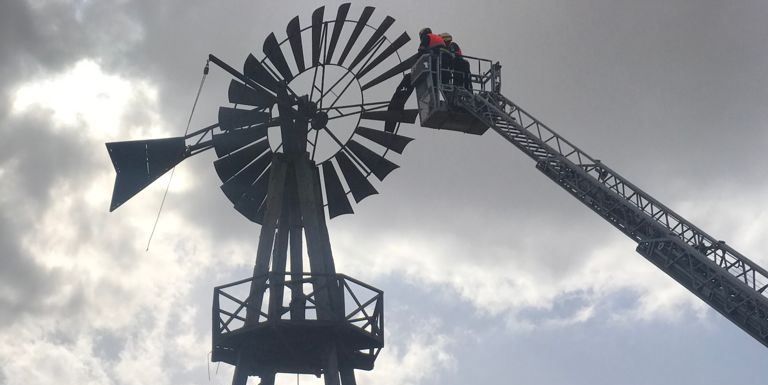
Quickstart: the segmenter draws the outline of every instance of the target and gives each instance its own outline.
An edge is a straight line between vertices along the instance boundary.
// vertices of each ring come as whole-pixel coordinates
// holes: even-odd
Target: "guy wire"
[[[173,177],[175,169],[175,165],[171,171],[165,191],[162,198],[160,206],[149,237],[145,251],[148,251],[159,220]],[[202,89],[209,71],[209,64],[210,60],[206,60],[206,62],[201,80],[199,86],[188,120],[185,131],[185,136],[188,134],[191,123]]]

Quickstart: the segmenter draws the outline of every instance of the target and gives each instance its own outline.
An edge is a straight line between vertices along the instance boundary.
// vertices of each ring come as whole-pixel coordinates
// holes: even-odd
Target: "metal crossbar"
[[[766,346],[768,346],[768,272],[729,246],[706,233],[599,161],[595,159],[502,95],[494,85],[483,84],[474,91],[453,87],[448,91],[455,95],[454,102],[491,128],[535,161],[538,169],[571,194],[638,244],[637,251],[685,287]],[[473,77],[477,82],[500,81],[500,66],[493,65],[490,74]],[[441,90],[446,86],[436,82]]]

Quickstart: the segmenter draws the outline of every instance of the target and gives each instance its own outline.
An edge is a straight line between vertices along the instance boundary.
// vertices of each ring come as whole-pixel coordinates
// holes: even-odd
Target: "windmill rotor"
[[[272,154],[285,152],[285,133],[305,126],[302,146],[321,170],[324,201],[330,217],[354,212],[347,196],[352,196],[356,203],[378,192],[369,179],[381,181],[398,166],[387,157],[394,152],[400,154],[412,139],[397,133],[401,123],[414,123],[418,111],[405,109],[405,103],[394,103],[389,97],[370,102],[373,97],[383,94],[376,86],[410,68],[396,52],[410,40],[406,32],[391,40],[385,35],[395,20],[387,15],[378,25],[369,24],[375,8],[366,6],[358,18],[349,18],[349,4],[342,4],[333,18],[324,19],[325,7],[318,8],[312,13],[311,24],[302,27],[298,15],[287,24],[285,38],[280,42],[274,33],[269,34],[262,46],[262,60],[250,53],[243,65],[243,79],[231,79],[228,95],[231,106],[222,106],[219,111],[219,126],[223,132],[213,135],[213,145],[219,159],[213,163],[222,182],[222,190],[238,211],[251,220],[260,223],[263,214]],[[385,89],[391,93],[391,85]]]
[[[356,203],[378,192],[375,186],[399,166],[390,159],[394,153],[401,154],[412,138],[398,134],[401,123],[415,123],[418,110],[405,108],[405,101],[413,91],[406,74],[398,87],[395,78],[409,71],[417,55],[402,59],[398,51],[411,40],[406,31],[393,38],[387,37],[395,20],[388,16],[376,23],[373,7],[365,7],[358,16],[351,15],[349,3],[344,3],[333,14],[322,7],[315,9],[306,25],[296,16],[288,22],[282,40],[274,33],[268,34],[261,47],[261,52],[248,54],[240,72],[211,54],[208,59],[232,75],[227,91],[228,104],[218,108],[218,123],[183,137],[108,143],[108,149],[117,173],[111,206],[112,211],[186,158],[210,149],[216,153],[214,168],[222,183],[221,189],[237,211],[254,222],[261,223],[273,155],[295,150],[307,154],[320,170],[324,204],[330,218],[354,212],[349,197]],[[294,149],[287,149],[288,137],[301,137]]]

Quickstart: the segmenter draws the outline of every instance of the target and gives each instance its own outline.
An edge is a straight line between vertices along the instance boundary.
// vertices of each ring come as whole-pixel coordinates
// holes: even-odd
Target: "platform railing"
[[[469,56],[456,56],[444,50],[437,53],[426,53],[419,58],[412,70],[414,84],[420,76],[429,76],[430,88],[435,94],[432,100],[436,102],[443,101],[449,101],[457,88],[465,88],[463,84],[454,80],[465,75],[455,66],[455,60],[466,60],[470,71],[469,76],[471,87],[471,91],[475,93],[481,93],[498,92],[501,87],[501,65],[497,62],[486,59]]]
[[[283,274],[271,273],[269,274],[245,279],[216,287],[214,291],[212,318],[212,334],[215,341],[230,333],[249,328],[271,323],[288,322],[316,322],[320,323],[348,325],[373,337],[383,340],[384,320],[383,315],[383,291],[350,277],[340,274],[313,274],[309,273],[295,274],[287,273]],[[263,289],[255,291],[256,295],[261,295],[260,302],[251,293],[251,288],[254,284]],[[331,300],[326,305],[320,302],[323,290]],[[331,318],[318,317],[319,314],[330,314]],[[270,305],[274,310],[277,302],[277,310],[270,311]],[[282,298],[270,298],[279,294]]]

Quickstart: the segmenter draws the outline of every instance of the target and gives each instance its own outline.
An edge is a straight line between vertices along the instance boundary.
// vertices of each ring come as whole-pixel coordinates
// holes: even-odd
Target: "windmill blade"
[[[331,37],[325,59],[325,63],[330,63],[338,41],[339,37],[344,26],[347,14],[350,7],[350,3],[344,3],[339,6],[334,24],[334,28]]]
[[[384,131],[375,130],[364,126],[358,126],[355,131],[355,133],[380,145],[386,148],[401,154],[405,147],[414,138],[407,137]]]
[[[114,210],[187,157],[185,140],[182,136],[172,138],[130,141],[105,143],[116,172],[116,178],[110,208],[110,212]]]
[[[266,200],[264,200],[257,211],[255,215],[251,220],[256,223],[261,224],[262,224],[265,215],[266,207]]]
[[[361,90],[366,90],[391,78],[398,74],[411,69],[421,55],[422,54],[417,53],[390,69],[380,75],[372,80],[361,87]]]
[[[248,110],[244,109],[238,109],[226,107],[220,107],[218,116],[220,128],[225,131],[247,126],[266,123],[270,119],[271,115],[267,112],[261,111],[257,109]]]
[[[226,196],[235,204],[261,177],[268,176],[269,172],[267,170],[271,164],[272,160],[272,154],[267,153],[257,159],[224,183],[220,187]]]
[[[296,111],[292,109],[290,105],[282,102],[278,102],[278,110],[280,115],[279,122],[281,130],[280,131],[283,148],[284,153],[303,154],[306,150],[307,133],[306,132],[306,119],[294,119],[297,115]]]
[[[408,99],[413,92],[414,87],[411,81],[411,73],[409,72],[404,75],[390,101],[388,108],[389,111],[398,110],[402,111]],[[394,133],[397,127],[398,123],[394,121],[385,121],[385,131],[387,132]]]
[[[267,125],[260,125],[242,129],[233,130],[219,134],[214,134],[212,139],[215,151],[218,157],[221,158],[244,147],[262,139],[266,137],[268,133]]]
[[[265,90],[258,88],[259,89],[252,88],[236,80],[231,80],[228,92],[229,102],[236,104],[240,104],[265,108],[274,104],[276,100],[274,96]]]
[[[296,65],[299,72],[303,72],[305,70],[305,66],[300,24],[298,15],[291,20],[287,26],[286,31],[290,44]]]
[[[265,39],[263,47],[263,52],[278,71],[286,82],[290,82],[293,78],[293,75],[288,65],[284,55],[276,38],[273,32]]]
[[[379,180],[383,180],[389,173],[399,167],[399,166],[390,161],[384,157],[376,153],[352,139],[347,142],[347,146],[364,165],[373,172]]]
[[[366,25],[372,14],[375,9],[374,7],[369,6],[364,8],[360,18],[357,23],[353,31],[347,44],[342,52],[342,54],[338,62],[338,65],[342,65],[354,44],[357,40],[363,29]]]
[[[364,76],[373,69],[403,46],[411,40],[407,32],[404,32],[386,48],[374,59],[369,62],[365,67],[358,72],[357,77],[360,78]]]
[[[275,93],[276,94],[281,87],[279,83],[275,78],[253,54],[249,54],[244,65],[244,75],[252,79],[257,83]]]
[[[264,202],[264,199],[259,200],[258,198],[253,197],[249,194],[245,194],[235,203],[234,208],[244,216],[250,220],[257,223],[261,223],[260,217],[259,210]]]
[[[235,203],[234,208],[248,219],[260,224],[263,217],[264,203],[268,192],[269,178],[269,170],[259,177]]]
[[[395,19],[387,15],[386,17],[372,35],[355,58],[349,68],[354,68],[364,57],[370,53],[374,46],[382,37],[395,21]]]
[[[370,183],[362,172],[358,169],[344,152],[340,151],[334,157],[338,163],[344,177],[357,204],[358,203],[367,197],[378,193],[374,186]]]
[[[314,66],[320,63],[321,45],[321,39],[323,22],[324,6],[321,6],[314,11],[312,15],[312,62]]]
[[[383,121],[390,121],[406,123],[414,123],[418,114],[418,109],[408,109],[404,110],[380,111],[370,111],[361,113],[361,118],[365,119]]]
[[[334,166],[331,162],[324,162],[322,165],[323,176],[325,183],[325,190],[327,198],[329,217],[333,218],[340,215],[354,213],[343,186],[339,178]]]
[[[227,181],[264,152],[269,149],[269,140],[262,140],[262,141],[254,143],[215,161],[214,164],[217,173],[222,181]]]

